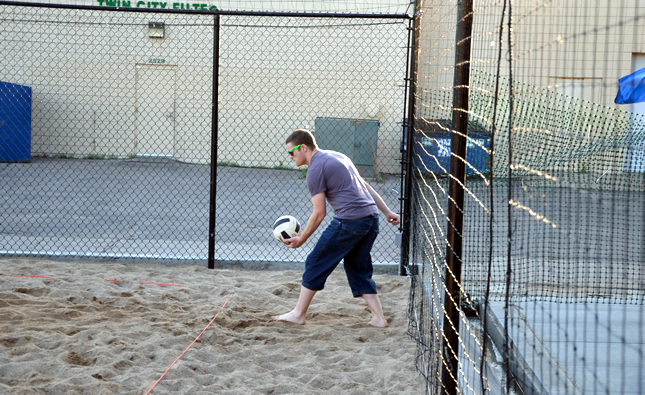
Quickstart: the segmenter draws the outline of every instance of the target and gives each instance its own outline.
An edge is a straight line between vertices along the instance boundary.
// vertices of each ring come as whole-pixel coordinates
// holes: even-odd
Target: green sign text
[[[175,9],[198,10],[216,10],[218,6],[209,6],[208,4],[194,3],[173,3],[154,1],[136,1],[136,8],[160,8],[164,9],[169,8]],[[96,0],[100,6],[125,7],[132,7],[133,0]]]

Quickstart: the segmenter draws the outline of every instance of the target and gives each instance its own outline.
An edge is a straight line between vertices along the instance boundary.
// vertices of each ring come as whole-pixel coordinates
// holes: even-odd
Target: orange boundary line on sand
[[[16,275],[0,274],[0,276],[13,277],[17,277],[38,278],[56,278],[53,276],[38,276],[20,275]],[[144,282],[138,281],[138,283],[143,284],[157,285],[174,286],[179,286],[183,287],[185,285],[178,284],[164,283],[148,282]],[[115,282],[119,282],[122,280],[112,279],[105,279],[105,281]]]
[[[219,311],[212,319],[209,323],[188,347],[182,352],[180,356],[176,358],[174,362],[170,365],[157,381],[153,384],[146,394],[147,395],[151,392],[154,387],[159,383],[166,374],[175,364],[192,346],[210,326],[218,316],[220,313]],[[224,308],[233,294],[230,294],[228,299],[224,303],[221,307]]]
[[[163,283],[147,282],[143,282],[139,281],[138,283],[143,284],[163,285],[172,286],[183,286],[185,285],[175,284]]]

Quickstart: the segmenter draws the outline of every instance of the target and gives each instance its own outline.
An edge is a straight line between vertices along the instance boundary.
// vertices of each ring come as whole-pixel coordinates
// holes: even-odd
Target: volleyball
[[[274,223],[273,226],[273,234],[276,239],[281,242],[284,242],[284,240],[297,236],[301,235],[301,227],[298,221],[295,217],[288,215],[279,217]]]

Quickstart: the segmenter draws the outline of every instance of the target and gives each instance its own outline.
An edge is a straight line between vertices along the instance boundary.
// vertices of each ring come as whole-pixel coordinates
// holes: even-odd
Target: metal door
[[[353,160],[356,166],[373,166],[376,159],[377,149],[378,129],[379,125],[378,121],[368,120],[357,120],[351,122],[353,127],[354,141],[354,147]]]
[[[175,66],[149,65],[136,65],[136,141],[135,151],[138,156],[174,157],[175,135],[175,111],[174,107],[175,81]]]
[[[362,176],[371,177],[374,175],[374,167],[377,156],[379,121],[367,120],[345,119],[320,117],[315,119],[315,138],[320,148],[337,151],[347,155],[354,163]]]
[[[350,124],[350,120],[320,117],[315,119],[315,136],[318,146],[322,149],[327,150],[331,150],[343,153],[351,158],[353,155],[353,146],[354,142],[353,133],[353,128]]]

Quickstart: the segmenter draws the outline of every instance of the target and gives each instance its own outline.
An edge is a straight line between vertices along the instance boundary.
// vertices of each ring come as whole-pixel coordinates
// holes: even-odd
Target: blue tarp
[[[449,173],[451,155],[450,151],[451,147],[451,133],[415,133],[414,159],[415,164],[423,172],[430,172],[446,174]],[[490,144],[490,136],[470,133],[467,143],[466,160],[470,166],[466,165],[466,174],[473,174],[477,172],[487,173],[489,157],[487,150]]]
[[[619,88],[618,93],[615,99],[615,103],[619,104],[623,104],[645,102],[645,68],[643,68],[619,79]]]

